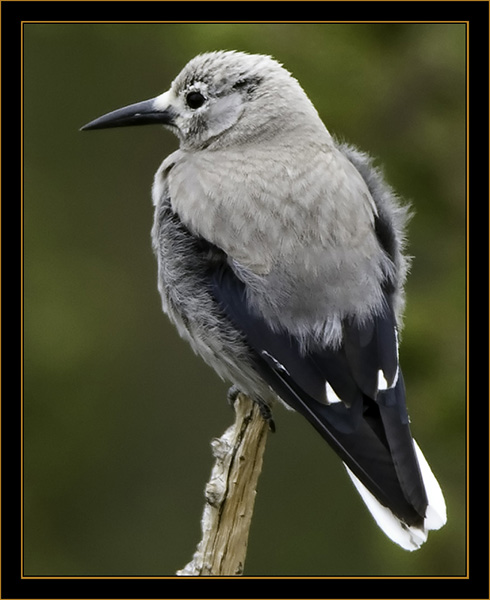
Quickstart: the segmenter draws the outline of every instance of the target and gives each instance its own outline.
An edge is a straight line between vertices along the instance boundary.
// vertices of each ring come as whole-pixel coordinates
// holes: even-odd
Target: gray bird
[[[179,136],[180,148],[165,159],[155,175],[152,192],[156,212],[151,236],[158,263],[158,285],[164,310],[191,347],[223,378],[233,383],[231,396],[239,390],[253,398],[272,425],[270,410],[277,399],[302,414],[341,458],[352,481],[380,527],[394,541],[407,550],[417,549],[427,538],[428,530],[440,528],[446,521],[446,509],[442,491],[410,431],[402,373],[398,361],[398,335],[404,303],[403,287],[409,264],[404,252],[404,233],[408,212],[366,155],[333,139],[297,80],[272,57],[221,50],[200,55],[188,62],[166,93],[104,115],[84,126],[82,130],[160,123]]]

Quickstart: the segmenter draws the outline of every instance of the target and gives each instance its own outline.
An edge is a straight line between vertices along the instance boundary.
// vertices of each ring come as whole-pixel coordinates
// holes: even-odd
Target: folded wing
[[[286,332],[273,331],[259,315],[252,312],[247,301],[245,286],[229,267],[223,265],[212,276],[213,294],[227,316],[244,335],[252,351],[256,369],[280,398],[308,420],[342,459],[354,484],[379,525],[390,538],[408,550],[416,549],[426,540],[428,529],[438,528],[445,523],[445,504],[440,489],[421,452],[411,435],[405,401],[405,388],[398,362],[397,335],[394,315],[387,295],[383,312],[364,322],[351,319],[343,322],[343,342],[339,348],[325,348],[303,353],[297,341]]]

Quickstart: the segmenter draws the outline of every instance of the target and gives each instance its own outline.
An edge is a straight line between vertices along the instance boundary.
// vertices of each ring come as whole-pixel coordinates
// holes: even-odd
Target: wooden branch
[[[206,501],[201,522],[202,538],[197,547],[191,562],[176,574],[180,576],[236,576],[242,574],[246,555],[249,531],[252,518],[258,478],[261,471],[268,430],[268,425],[260,413],[258,406],[247,396],[239,394],[234,404],[236,416],[235,423],[218,439],[214,439],[211,443],[213,454],[216,459],[210,478],[205,490]]]

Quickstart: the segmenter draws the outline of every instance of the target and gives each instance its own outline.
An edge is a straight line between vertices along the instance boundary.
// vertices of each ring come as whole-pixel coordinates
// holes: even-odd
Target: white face
[[[168,91],[156,98],[154,106],[157,110],[169,110],[174,113],[170,129],[175,131],[180,139],[183,147],[200,147],[232,127],[236,124],[243,112],[247,99],[242,90],[233,89],[219,94],[213,93],[204,82],[197,81],[182,89],[176,91],[174,86]]]

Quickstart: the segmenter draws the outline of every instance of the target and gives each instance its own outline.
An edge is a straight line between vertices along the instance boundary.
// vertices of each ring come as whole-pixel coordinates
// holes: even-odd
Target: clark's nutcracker
[[[297,80],[272,57],[220,50],[193,58],[171,84],[170,90],[157,97],[116,110],[85,125],[83,130],[160,123],[178,136],[181,148],[165,159],[155,176],[152,193],[156,213],[151,237],[158,262],[158,285],[165,311],[194,350],[225,379],[260,404],[264,416],[270,420],[270,408],[277,398],[304,416],[341,458],[354,484],[379,526],[391,539],[407,550],[417,549],[427,538],[428,530],[440,528],[447,520],[443,494],[428,464],[410,432],[403,377],[398,362],[398,341],[408,261],[403,252],[407,211],[365,154],[333,139]]]

